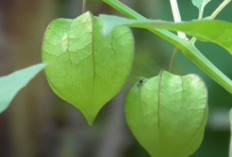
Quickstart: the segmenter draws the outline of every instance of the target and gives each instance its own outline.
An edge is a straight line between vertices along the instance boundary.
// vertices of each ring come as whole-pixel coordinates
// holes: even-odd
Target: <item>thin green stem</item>
[[[129,8],[125,5],[119,1],[117,0],[101,0],[116,10],[120,13],[129,18],[136,19],[146,19],[146,18],[133,10]]]
[[[176,0],[170,0],[171,10],[172,8],[172,14],[175,22],[181,22],[181,18],[179,10],[178,4]]]
[[[210,21],[211,20],[215,19],[218,14],[232,1],[230,0],[224,0],[219,6],[212,14],[210,17]],[[194,45],[197,40],[195,37],[192,37],[190,41],[193,45]],[[202,19],[203,17],[203,9],[201,9],[199,15],[198,19]]]
[[[232,1],[230,0],[224,0],[215,11],[211,14],[210,18],[211,20],[215,19],[215,18],[227,5]]]
[[[199,20],[201,20],[203,18],[204,8],[202,6],[199,12],[198,19]]]
[[[177,56],[178,49],[179,48],[175,47],[172,53],[172,56],[170,62],[169,68],[169,72],[172,72],[175,62],[176,54]]]
[[[83,0],[82,3],[82,12],[83,14],[86,10],[86,1],[88,0]]]
[[[170,0],[170,3],[173,17],[174,21],[174,22],[178,23],[176,22],[181,22],[181,20],[182,22],[181,17],[178,5],[177,0]],[[175,47],[173,51],[171,59],[169,68],[169,72],[171,72],[173,68],[175,60],[176,54],[177,56],[178,48]],[[185,33],[181,32],[177,32],[178,36],[183,39],[187,39],[187,37],[186,37]]]
[[[181,18],[179,9],[178,5],[177,0],[170,0],[170,3],[173,17],[175,22],[178,23],[176,22],[181,22]],[[187,38],[185,34],[186,33],[181,32],[177,32],[179,37],[183,39],[186,39]]]
[[[174,45],[180,49],[184,55],[197,65],[199,67],[208,75],[220,85],[232,94],[232,81],[223,73],[206,58],[191,42],[184,40],[180,38],[176,35],[168,31],[163,29],[159,29],[149,26],[150,27],[146,27],[146,29],[163,39]],[[103,1],[121,13],[129,18],[136,19],[146,19],[146,18],[136,12],[120,2],[121,1],[115,0],[101,0]]]

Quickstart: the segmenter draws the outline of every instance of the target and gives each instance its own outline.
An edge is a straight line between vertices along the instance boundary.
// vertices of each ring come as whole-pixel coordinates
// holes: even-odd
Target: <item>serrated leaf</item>
[[[200,145],[202,141],[207,121],[208,114],[207,103],[207,92],[206,87],[202,80],[196,75],[192,74],[184,76],[179,76],[163,71],[158,76],[145,80],[139,81],[130,91],[126,101],[126,119],[130,129],[138,141],[149,153],[153,157],[186,157],[194,153]]]
[[[43,50],[43,62],[51,64],[45,70],[49,84],[54,92],[61,98],[74,106],[82,112],[90,125],[92,124],[97,114],[103,106],[119,92],[126,80],[131,68],[132,64],[134,44],[132,34],[128,28],[124,27],[116,29],[112,34],[106,37],[102,32],[102,24],[101,20],[91,14],[91,13],[87,12],[74,19],[60,19],[56,20],[50,24],[44,37]]]
[[[0,77],[0,113],[1,113],[6,110],[9,106],[11,102],[20,90],[26,86],[32,78],[33,79],[45,66],[45,64],[38,64],[21,70],[19,70],[7,76]]]
[[[203,10],[204,8],[211,0],[192,0],[193,5],[196,6],[199,10]]]

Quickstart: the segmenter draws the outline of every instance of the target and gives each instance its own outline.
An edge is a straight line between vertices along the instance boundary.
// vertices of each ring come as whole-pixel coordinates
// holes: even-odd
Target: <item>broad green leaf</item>
[[[162,22],[159,24],[161,25],[155,25],[160,27],[154,27],[154,25],[149,25],[137,26],[137,27],[146,29],[156,35],[163,39],[172,44],[179,49],[180,49],[183,54],[200,68],[216,82],[232,94],[232,81],[223,73],[212,63],[189,41],[188,41],[181,39],[176,35],[172,33],[165,29],[159,29],[162,28],[167,27],[167,25],[165,25],[161,24]],[[137,20],[130,20],[126,21],[124,17],[121,22],[121,18],[118,17],[116,18],[112,16],[103,16],[99,17],[104,21],[105,32],[110,32],[110,29],[114,29],[114,27],[117,27],[123,25],[128,25],[128,21],[131,25],[136,21],[144,21],[148,22],[149,20],[137,13],[132,10],[124,5],[123,11],[122,9],[122,11],[116,7],[115,8],[120,12],[131,18],[135,18]],[[195,32],[198,37],[199,35],[203,41],[207,41],[209,40],[216,43],[216,42],[221,44],[224,47],[229,50],[230,50],[231,55],[232,54],[230,46],[231,40],[229,40],[231,39],[223,40],[225,34],[225,32],[221,38],[217,38],[213,40],[212,38],[201,34],[198,34]],[[115,1],[113,0],[112,6],[119,6],[123,5],[119,1]],[[214,33],[216,37],[218,37],[223,34],[221,34],[216,32],[213,32],[212,37]],[[172,27],[174,25],[179,25],[177,24],[171,23],[172,24],[168,27]],[[104,0],[106,2],[108,3],[108,0]],[[109,24],[111,20],[111,27]],[[210,28],[206,30],[209,32]],[[231,25],[227,23],[226,25],[230,25],[231,28]],[[228,32],[230,32],[228,28],[227,27]],[[200,32],[203,33],[204,35],[204,32]],[[165,24],[171,24],[167,23]],[[219,42],[222,41],[222,43]]]
[[[173,31],[180,31],[185,33],[189,35],[195,36],[198,40],[205,42],[211,42],[219,45],[224,48],[232,55],[232,24],[228,22],[221,21],[215,20],[201,20],[186,22],[178,23],[170,22],[159,20],[149,20],[145,19],[141,20],[132,20],[120,17],[114,16],[105,15],[101,15],[100,18],[103,20],[104,24],[105,33],[108,34],[115,28],[119,26],[126,25],[128,25],[132,27],[145,28],[145,29],[150,26],[152,26],[160,29],[165,29]]]
[[[102,32],[103,27],[101,20],[91,14],[91,13],[87,12],[74,19],[58,19],[51,23],[48,28],[44,38],[43,49],[43,62],[51,64],[45,70],[48,81],[51,87],[56,94],[64,100],[71,104],[81,111],[91,126],[97,114],[103,106],[119,92],[128,76],[132,65],[134,46],[133,36],[130,30],[125,27],[118,28],[109,36],[104,36]]]
[[[209,20],[200,20],[202,21],[184,22],[181,24],[179,24],[171,26],[167,26],[167,29],[174,31],[179,30],[181,30],[185,32],[190,35],[194,36],[199,40],[205,42],[211,42],[216,44],[224,48],[225,49],[232,55],[232,23],[224,22],[225,21]]]
[[[199,10],[203,10],[204,8],[211,0],[192,0],[193,5],[196,6]]]
[[[38,64],[21,70],[19,70],[7,76],[0,77],[0,113],[1,113],[7,109],[11,102],[20,90],[26,86],[29,82],[31,80],[45,67],[45,64]]]
[[[126,119],[130,129],[138,141],[149,153],[153,157],[187,157],[194,153],[200,145],[202,141],[208,117],[207,96],[207,90],[205,85],[201,79],[196,75],[192,74],[184,76],[179,76],[163,71],[158,76],[148,79],[140,80],[130,91],[126,101]]]

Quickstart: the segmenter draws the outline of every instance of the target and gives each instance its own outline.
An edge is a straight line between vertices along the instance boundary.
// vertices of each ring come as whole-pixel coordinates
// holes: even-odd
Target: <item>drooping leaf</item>
[[[186,157],[194,153],[201,144],[203,137],[208,115],[207,102],[207,90],[205,85],[201,79],[196,75],[192,74],[184,76],[179,76],[163,71],[158,76],[148,79],[141,80],[130,90],[126,103],[126,118],[130,129],[138,141],[149,153],[153,157]]]
[[[196,6],[199,10],[203,10],[204,8],[211,0],[192,0],[193,5]]]
[[[158,20],[149,20],[145,18],[141,18],[139,15],[137,20],[131,20],[119,17],[103,15],[99,17],[103,20],[104,26],[105,34],[109,33],[116,27],[124,25],[128,25],[132,27],[142,28],[147,30],[162,38],[176,47],[181,50],[182,53],[189,59],[199,67],[216,82],[224,88],[229,92],[232,93],[232,81],[224,74],[212,63],[208,59],[189,41],[184,40],[180,38],[176,35],[165,29],[180,31],[188,33],[186,34],[195,35],[199,39],[203,41],[207,41],[215,43],[223,47],[228,50],[231,55],[232,53],[232,49],[231,45],[232,43],[230,33],[231,35],[231,24],[226,22],[219,21],[215,23],[225,23],[218,25],[225,28],[212,33],[211,34],[211,29],[204,29],[202,30],[200,26],[199,27],[196,21],[196,27],[189,27],[192,26],[191,21],[187,26],[188,22],[176,24],[171,22],[162,21]],[[198,22],[202,23],[206,22],[207,27],[211,28],[209,23],[213,21],[202,20]],[[137,18],[137,13],[132,17]],[[201,32],[197,32],[198,28]],[[191,29],[192,28],[196,31],[192,31]],[[222,32],[229,32],[227,34]],[[214,31],[216,28],[214,25]],[[183,30],[181,29],[183,26]],[[108,24],[111,23],[111,25]]]
[[[159,20],[150,20],[146,19],[140,20],[133,20],[125,18],[115,16],[105,15],[101,15],[100,17],[102,20],[104,24],[104,31],[106,34],[110,34],[110,32],[119,26],[126,25],[133,27],[142,28],[146,29],[150,26],[152,26],[158,28],[165,29],[173,31],[180,31],[185,33],[189,35],[195,36],[198,40],[205,42],[211,42],[216,44],[224,48],[232,55],[232,24],[228,22],[216,20],[198,20],[186,22],[178,23],[171,22]]]
[[[91,14],[91,13],[87,12],[74,19],[60,19],[56,20],[50,24],[44,37],[43,50],[43,62],[51,64],[45,70],[48,81],[54,92],[61,98],[74,106],[82,112],[90,125],[92,124],[97,114],[103,106],[119,92],[127,78],[129,74],[132,64],[134,44],[132,34],[128,28],[122,27],[117,29],[110,35],[106,37],[102,32],[102,24],[101,20]]]
[[[45,64],[39,64],[20,70],[19,70],[7,76],[0,77],[0,113],[1,113],[7,109],[11,102],[20,90],[26,86],[29,82],[31,80],[45,67]]]
[[[181,40],[178,36],[167,30],[163,29],[156,28],[152,26],[149,26],[145,28],[145,29],[165,40],[169,43],[172,44],[179,49],[180,49],[184,56],[185,56],[191,61],[195,64],[204,72],[216,82],[230,93],[232,94],[232,80],[231,80],[211,62],[192,44],[190,44],[182,39]],[[117,0],[101,0],[112,7],[122,14],[131,19],[142,20],[146,20],[147,18],[138,13],[124,4]]]

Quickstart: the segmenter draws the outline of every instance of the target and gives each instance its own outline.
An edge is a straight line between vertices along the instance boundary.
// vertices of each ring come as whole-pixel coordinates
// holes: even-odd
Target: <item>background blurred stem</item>
[[[170,62],[169,68],[169,72],[172,72],[175,62],[175,58],[177,54],[178,50],[178,49],[176,46],[173,51],[172,56]]]
[[[227,5],[232,1],[230,0],[224,0],[215,11],[214,11],[210,17],[211,20],[215,19],[215,18]]]
[[[86,6],[87,0],[83,0],[82,5],[82,12],[83,14],[86,10]]]

